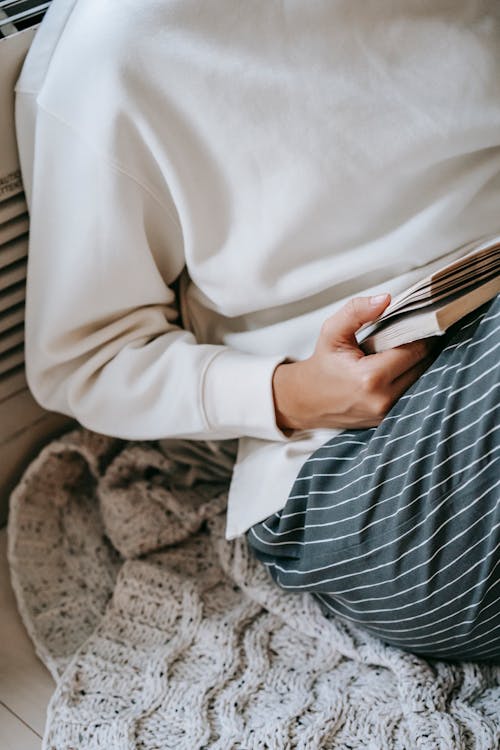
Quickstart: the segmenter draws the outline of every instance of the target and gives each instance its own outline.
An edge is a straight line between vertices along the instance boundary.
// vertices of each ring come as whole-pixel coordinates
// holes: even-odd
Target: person
[[[360,623],[387,641],[424,653],[492,658],[499,652],[497,524],[494,520],[493,394],[483,401],[475,395],[499,373],[490,346],[495,307],[457,326],[437,347],[423,340],[366,357],[356,344],[355,330],[381,313],[393,295],[436,268],[468,240],[499,231],[500,145],[499,7],[495,0],[447,0],[275,2],[148,0],[139,4],[93,0],[53,0],[30,48],[16,86],[16,123],[22,173],[30,213],[25,332],[26,377],[32,394],[43,407],[69,415],[96,432],[132,440],[236,440],[237,448],[228,499],[226,538],[243,535],[280,585],[292,590],[312,590],[328,611]],[[479,492],[484,519],[477,527],[468,494]],[[448,610],[465,581],[471,593]],[[449,442],[460,429],[459,447],[447,456]],[[455,430],[456,409],[469,421]],[[452,503],[464,508],[449,525]],[[467,577],[454,576],[453,555]],[[441,428],[435,404],[446,404]],[[478,459],[471,474],[468,450]],[[477,423],[469,422],[475,408],[481,409]],[[353,480],[338,483],[353,468]],[[355,565],[362,554],[372,563]]]

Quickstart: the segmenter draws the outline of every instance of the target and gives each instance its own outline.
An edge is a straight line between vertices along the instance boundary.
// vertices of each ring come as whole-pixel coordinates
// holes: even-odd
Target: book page
[[[433,290],[441,284],[451,280],[462,272],[466,274],[474,270],[479,270],[480,266],[488,261],[497,262],[500,260],[500,241],[486,247],[479,247],[469,252],[463,257],[444,267],[418,282],[412,287],[401,294],[391,302],[390,308],[394,309],[411,297],[415,294],[422,293],[423,298],[432,296]]]
[[[446,299],[455,297],[459,294],[463,294],[493,278],[500,273],[500,262],[496,262],[485,267],[482,270],[470,275],[467,275],[454,283],[443,286],[439,289],[432,291],[432,294],[423,296],[421,299],[410,299],[406,302],[389,313],[382,316],[371,325],[380,325],[384,322],[411,311],[428,307],[428,306]]]
[[[500,246],[487,249],[489,250],[480,251],[464,258],[462,263],[450,270],[444,269],[440,272],[434,274],[421,282],[422,288],[410,293],[405,293],[403,301],[406,299],[417,299],[431,296],[436,291],[444,289],[455,285],[458,280],[474,274],[480,274],[482,270],[500,264]]]
[[[446,298],[439,303],[429,302],[429,307],[401,314],[394,319],[384,322],[370,335],[360,343],[365,353],[370,354],[380,352],[396,346],[431,336],[441,335],[452,325],[470,312],[500,293],[500,276],[496,275],[486,281],[484,280],[471,288],[465,293],[461,292]]]
[[[366,339],[374,330],[379,328],[383,322],[407,311],[412,311],[442,299],[450,294],[454,294],[459,290],[465,290],[479,279],[485,276],[489,278],[500,271],[500,234],[481,238],[458,249],[464,253],[458,258],[417,282],[393,299],[382,315],[374,321],[366,324],[359,329],[356,335],[359,341]]]

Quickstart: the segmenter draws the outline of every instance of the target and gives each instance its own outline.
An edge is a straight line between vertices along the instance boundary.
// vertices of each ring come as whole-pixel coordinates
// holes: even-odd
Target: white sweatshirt
[[[288,439],[276,425],[272,391],[272,371],[287,357],[298,359],[311,355],[323,320],[349,297],[381,290],[395,293],[429,271],[429,264],[471,239],[499,229],[500,167],[500,3],[471,0],[280,0],[140,0],[55,0],[35,37],[16,87],[16,119],[22,170],[31,216],[26,315],[26,375],[31,392],[43,407],[73,416],[90,430],[126,439],[147,440],[180,437],[203,440],[240,438],[229,498],[227,536],[234,537],[283,506],[301,463],[338,430],[297,431]],[[177,295],[171,286],[180,274]]]

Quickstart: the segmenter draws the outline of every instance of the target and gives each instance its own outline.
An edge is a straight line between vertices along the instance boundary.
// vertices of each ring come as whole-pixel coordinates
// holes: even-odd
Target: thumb
[[[358,347],[355,335],[356,331],[364,324],[374,320],[383,312],[389,303],[391,298],[388,293],[370,297],[358,297],[350,299],[345,305],[325,321],[322,331],[328,344],[340,343]]]

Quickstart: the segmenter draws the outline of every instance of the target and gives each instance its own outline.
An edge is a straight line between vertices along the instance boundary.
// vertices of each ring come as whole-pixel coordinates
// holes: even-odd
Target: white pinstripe
[[[472,649],[471,653],[467,655],[468,660],[473,659],[475,660],[480,658],[483,659],[490,654],[498,655],[500,651],[500,634]],[[440,653],[453,653],[462,646],[455,646],[451,649],[441,649]],[[496,646],[485,651],[483,647],[490,643],[495,643]]]
[[[353,622],[358,625],[372,629],[371,623],[367,623],[356,618],[354,618],[337,611],[329,601],[325,600],[323,595],[318,594],[314,595],[323,602],[324,606],[336,615],[349,621]],[[477,647],[481,649],[486,645],[492,642],[497,642],[497,647],[494,649],[490,649],[485,652],[480,650],[476,655],[476,659],[480,654],[498,653],[498,647],[500,640],[499,635]],[[444,649],[434,648],[434,643],[431,643],[432,652],[442,654],[453,653],[458,649],[462,648],[463,644],[455,644],[452,648]],[[474,640],[478,637],[482,637],[488,633],[500,629],[498,624],[480,636],[477,636]],[[425,648],[425,644],[417,644],[416,648],[422,650]],[[405,642],[403,647],[411,649],[412,645]],[[392,638],[385,636],[378,636],[391,642]],[[469,644],[468,633],[461,636],[467,639],[467,645]],[[472,656],[467,648],[468,660]]]
[[[357,460],[365,453],[367,448],[371,446],[375,440],[385,437],[385,435],[381,436],[375,436],[371,438],[369,444],[366,444],[364,451],[360,452],[358,455],[350,457],[341,457],[329,456],[314,458],[312,457],[308,459],[308,463],[314,461]],[[384,445],[385,448],[392,443],[400,441],[402,437],[407,437],[420,431],[422,426],[420,424],[416,429],[403,435],[399,435],[387,441]],[[295,481],[300,481],[303,479],[311,479],[319,475],[315,473],[315,474],[303,477],[297,477]],[[367,458],[375,458],[381,456],[382,452],[375,454],[370,454]],[[429,433],[428,437],[438,434],[441,430],[437,430],[432,433]],[[363,457],[363,461],[357,466],[362,466],[365,460]]]
[[[481,319],[477,328],[478,331],[484,324],[490,320],[494,320],[499,317],[496,313],[495,315],[490,315],[486,318],[479,315],[476,316],[473,321],[464,326],[460,329],[460,333],[462,333],[472,326],[476,324],[478,318],[482,318]],[[453,351],[468,343],[467,339],[464,341],[459,341],[458,344],[448,344],[443,351]],[[484,336],[482,339],[478,339],[478,343],[484,340]],[[494,327],[493,332],[499,329],[495,328]]]
[[[469,634],[462,634],[461,638],[467,638],[467,646],[473,641],[477,640],[478,638],[482,638],[489,633],[496,630],[498,631],[499,646],[500,644],[500,622],[496,622],[498,623],[492,628],[491,628],[484,633],[479,634],[471,638],[470,639]],[[447,637],[446,639],[442,639],[435,642],[438,643],[445,642],[449,640]],[[455,644],[454,648],[460,647],[460,644]]]
[[[321,461],[355,461],[359,459],[359,454],[354,456],[338,457],[333,457],[327,456],[321,457],[311,456],[308,460],[308,462]],[[302,477],[297,477],[296,481]],[[306,478],[311,478],[310,476]]]
[[[425,643],[421,644],[411,644],[414,645],[434,645],[450,639],[459,639],[467,636],[470,640],[470,635],[478,625],[475,618],[462,620],[446,628],[432,632],[423,636],[412,636],[413,641],[420,640],[424,638],[431,639],[429,644]],[[458,634],[450,635],[443,639],[438,640],[434,640],[434,636],[439,635],[445,632],[473,623],[476,622],[475,626],[469,630],[467,634],[462,633]],[[486,623],[496,619],[500,628],[500,614],[497,610],[493,615],[481,621],[480,625],[481,627]],[[393,637],[391,629],[385,629],[386,633],[390,632],[391,640],[405,642],[407,638],[401,637]],[[475,608],[477,604],[476,602],[468,607],[454,612],[451,616],[455,616],[460,612],[466,609]],[[481,611],[483,612],[491,606],[500,602],[500,597],[499,597]],[[411,631],[410,627],[408,630]]]
[[[500,382],[493,385],[480,397],[472,401],[468,402],[467,407],[468,408],[480,402],[483,398],[491,393],[496,388],[500,387]],[[461,411],[461,409],[457,409],[456,411],[452,413],[447,415],[443,418],[443,422],[446,421],[457,414]]]
[[[421,563],[417,564],[394,577],[380,582],[358,586],[347,589],[338,590],[334,593],[337,596],[363,589],[371,589],[378,586],[391,584],[407,575],[417,570],[424,565],[428,565],[435,557],[447,547],[467,533],[477,524],[483,521],[487,516],[496,512],[498,506],[498,502],[497,505],[479,518],[462,531],[458,533],[444,544],[437,548],[431,556],[427,558]],[[442,567],[426,580],[412,587],[417,589],[419,586],[426,585],[450,566],[455,565],[457,561],[468,554],[473,549],[490,536],[491,532],[500,526],[500,523],[493,526],[486,535],[477,541],[457,557],[453,561]],[[351,604],[389,599],[393,597],[398,597],[412,588],[404,590],[404,592],[398,591],[392,594],[381,597],[373,597],[358,599],[349,599]]]
[[[433,368],[423,373],[419,380],[421,382],[444,370],[450,371],[460,366],[461,362],[457,361],[454,365],[446,364],[438,368]],[[463,341],[456,345],[444,348],[442,353],[458,348],[468,343],[470,348],[478,345],[495,333],[500,332],[500,327],[495,329],[486,335],[481,339],[473,342]],[[432,386],[426,390],[401,396],[399,401],[417,398],[426,393],[430,392],[435,389]],[[447,390],[450,388],[446,388],[442,390]],[[457,372],[461,372],[460,368]]]
[[[364,507],[362,511],[336,520],[318,523],[306,523],[293,528],[281,531],[275,531],[268,527],[267,522],[262,522],[262,526],[274,537],[281,537],[295,532],[299,532],[313,528],[324,528],[335,525],[340,525],[364,515],[368,512]],[[400,507],[393,513],[388,514],[375,520],[361,528],[347,534],[328,539],[328,541],[337,541],[345,539],[351,536],[356,536],[371,527],[395,517],[400,513],[404,511],[412,505],[426,493],[423,493],[416,498],[405,505]],[[402,490],[395,495],[377,501],[377,508],[390,501],[396,498],[404,492],[410,487],[419,482],[420,478],[402,488]],[[442,463],[443,464],[460,453],[469,449],[474,446],[474,442],[447,457]],[[430,493],[437,485],[433,485],[426,491]],[[500,428],[500,424],[498,428],[492,428],[485,436],[494,431]],[[421,458],[426,458],[434,454],[432,452]],[[460,472],[455,472],[448,478],[451,478]],[[325,510],[320,508],[312,508],[309,510]],[[290,516],[282,514],[280,519]],[[339,505],[343,504],[347,501],[342,501]],[[423,475],[424,478],[430,474]],[[290,515],[297,515],[299,512]],[[447,481],[448,477],[443,480]]]
[[[445,405],[442,409],[436,409],[432,411],[425,415],[425,416],[422,420],[422,424],[427,419],[429,419],[429,417],[433,417],[437,414],[440,414],[447,409]],[[390,434],[390,430],[389,429],[389,433],[382,433],[379,435],[374,435],[366,445],[366,449],[375,440],[380,440]],[[446,391],[451,389],[447,387],[439,391],[435,391],[434,396],[435,397],[440,395]],[[409,435],[412,435],[415,430],[411,431],[413,432],[408,432],[403,435],[397,437],[405,437]],[[463,409],[467,409],[471,403],[467,403],[461,410],[458,411],[463,411]],[[394,415],[390,415],[391,420],[392,419],[397,419],[398,415],[396,414]],[[412,414],[408,415],[404,415],[407,416],[413,416],[417,414],[420,414],[420,412],[412,412]],[[420,392],[415,394],[411,397],[417,397],[421,395]],[[384,420],[380,426],[382,426],[389,417],[385,417],[385,419]],[[473,383],[469,383],[464,387],[469,387]],[[454,393],[458,393],[458,388]],[[430,435],[435,435],[436,433],[434,432]],[[429,402],[428,407],[432,404]],[[421,425],[416,429],[420,429]],[[496,385],[492,387],[495,389]],[[462,388],[459,389],[460,390],[462,390]],[[488,394],[484,394],[482,395],[486,395]],[[330,447],[332,446],[327,446]]]
[[[355,444],[365,446],[365,443],[362,441],[344,441],[340,443],[339,442],[338,447],[349,444]],[[325,445],[324,445],[317,449],[320,450],[326,447],[326,443]],[[345,436],[345,433],[342,433],[343,436]]]
[[[418,391],[418,393],[413,393],[400,396],[398,403],[405,400],[412,399],[418,396],[419,398],[423,395],[427,393],[431,392],[435,390],[435,386],[432,386],[422,391]],[[448,386],[442,391],[451,390],[452,386]]]
[[[453,389],[453,396],[465,389],[470,388],[473,384],[489,374],[490,373],[486,370],[478,375],[474,380],[468,382],[463,386],[456,388],[452,385],[444,388],[439,391],[435,391],[433,399],[437,396],[449,390]],[[471,366],[474,366],[478,360],[477,360],[461,368],[457,371],[456,375]],[[411,397],[418,398],[423,394],[421,392],[417,392]],[[499,347],[494,347],[489,351],[493,351],[493,349]],[[471,404],[467,404],[466,408]]]
[[[397,628],[387,627],[382,630],[387,633],[401,633],[406,632],[411,633],[418,630],[422,630],[434,626],[470,609],[476,609],[481,603],[489,591],[499,585],[499,581],[495,580],[486,590],[481,598],[480,602],[475,602],[452,612],[444,617],[438,619],[426,624],[413,626],[408,628]],[[482,609],[482,612],[499,602],[500,602],[500,597],[499,597]],[[457,624],[456,624],[437,632],[438,633],[444,632],[449,629],[453,629]],[[473,619],[469,620],[465,620],[460,624],[471,623],[476,620]],[[497,611],[494,616],[500,616]],[[428,637],[429,634],[427,634],[421,637]],[[392,621],[388,621],[388,624],[392,624]]]
[[[302,499],[311,498],[317,495],[334,495],[350,487],[371,474],[365,474],[340,488],[329,490],[312,490],[308,493],[299,495],[292,495],[287,499]],[[362,493],[357,495],[356,499],[360,498],[388,482],[406,475],[408,471],[406,471],[389,478]],[[352,502],[352,498],[349,498],[334,505],[317,507],[312,506],[307,509],[309,510],[326,510],[338,507]],[[432,452],[418,458],[415,463],[433,454]],[[392,496],[392,498],[397,496]],[[286,517],[282,515],[281,517]]]
[[[446,588],[453,585],[461,578],[466,575],[477,566],[480,565],[500,547],[500,541],[494,549],[489,552],[485,557],[478,561],[459,576],[451,581],[449,581],[441,587],[431,592],[428,596],[405,605],[398,607],[392,607],[369,611],[365,612],[350,606],[344,602],[340,601],[340,605],[351,612],[364,614],[363,612],[368,616],[378,612],[394,611],[413,607],[425,601]],[[485,578],[467,589],[451,599],[426,612],[398,620],[397,622],[406,622],[428,616],[428,615],[438,611],[444,607],[448,607],[453,602],[461,598],[474,590],[488,579],[500,564],[500,558]],[[382,628],[378,625],[393,624],[394,619],[386,620],[376,619],[378,620],[370,620],[369,626],[387,633],[387,628]],[[331,609],[342,616],[347,616],[340,612],[331,605]],[[349,617],[354,621],[363,623],[364,621],[354,617]],[[412,589],[410,588],[399,592],[399,596]],[[328,592],[314,592],[318,597],[322,593],[328,594]],[[419,637],[431,638],[433,633]],[[423,627],[428,627],[429,625],[424,626],[415,626],[414,630]],[[336,599],[340,599],[335,592]],[[324,601],[323,596],[319,597]],[[487,591],[493,587],[491,585]],[[433,621],[432,625],[437,624]],[[396,640],[405,640],[400,638]],[[401,632],[399,630],[394,632]]]
[[[290,495],[288,499],[304,499],[311,498],[317,495],[333,495],[351,486],[361,479],[371,475],[366,474],[341,488],[332,490],[312,490],[306,494],[294,495]],[[352,501],[352,497],[331,506],[322,506],[318,507],[312,506],[308,507],[309,510],[325,510],[340,506]],[[396,475],[391,479],[400,477],[407,473],[409,469],[417,464],[421,460],[432,454],[426,454],[417,459],[408,466],[406,471],[402,474]],[[496,405],[480,415],[483,418],[496,409]],[[428,439],[429,435],[425,435],[414,444],[417,445],[424,440]],[[461,428],[448,437],[450,439],[466,428]],[[484,397],[489,396],[491,389],[482,396]],[[382,484],[379,484],[370,489],[377,489]],[[467,425],[467,429],[473,424],[476,422],[472,422]],[[358,498],[364,495],[357,495]],[[404,434],[401,438],[405,437]],[[368,494],[366,492],[362,494]]]
[[[393,619],[385,620],[370,620],[370,626],[385,632],[392,631],[391,629],[386,627],[382,628],[377,625],[389,625],[398,622],[405,622],[414,620],[420,617],[425,617],[438,611],[444,607],[449,607],[452,602],[456,601],[477,588],[487,581],[500,564],[500,558],[491,569],[486,577],[451,599],[446,601],[434,608],[418,615],[413,616],[394,621]],[[364,614],[368,617],[377,612],[395,611],[409,607],[413,607],[438,593],[454,583],[460,578],[468,573],[497,551],[500,547],[500,542],[491,550],[486,557],[478,561],[458,578],[448,582],[424,598],[400,607],[365,611],[350,607],[341,601],[340,603],[343,607],[351,612]],[[417,630],[423,627],[432,626],[443,620],[434,621],[428,625],[405,629],[411,631]],[[434,633],[418,636],[414,638],[430,638]],[[327,595],[332,595],[328,592],[317,592]],[[464,610],[459,610],[453,613],[454,617],[458,612]],[[393,632],[403,632],[400,628]],[[405,640],[400,638],[395,638],[395,640]],[[335,593],[335,599],[339,598]],[[438,630],[436,634],[442,632]],[[406,592],[399,592],[402,594]]]
[[[420,431],[421,431],[423,422],[430,417],[443,412],[445,408],[428,413],[424,418],[417,428],[409,432],[403,434],[399,434],[387,441],[383,446],[386,447],[394,442],[399,442],[402,438],[406,438]],[[477,419],[470,422],[465,426],[457,430],[449,436],[447,436],[447,440],[452,438],[481,421],[488,414],[494,409],[490,409],[480,415]],[[362,453],[352,457],[334,457],[328,456],[316,458],[310,458],[309,461],[349,460],[358,460]],[[375,440],[385,438],[387,435],[374,435],[365,446],[365,450],[372,445]],[[427,440],[440,432],[441,428],[417,440],[416,445],[423,440]],[[297,477],[297,479],[309,479],[319,475],[315,474],[307,477]],[[368,458],[382,456],[382,452],[375,454],[371,454]]]
[[[417,393],[405,394],[400,397],[398,401],[402,401],[422,396],[424,394],[433,391],[435,387],[431,386],[431,387]],[[450,369],[460,364],[459,361],[456,365],[450,366],[444,365],[441,367],[426,372],[421,376],[420,381],[432,376],[435,373],[443,370],[444,369]],[[491,336],[499,331],[500,331],[500,328],[496,328],[478,341],[470,342],[468,349],[478,345]],[[450,347],[446,347],[442,353],[462,346],[469,342],[465,341],[460,342],[460,343]],[[453,386],[451,386],[443,390],[447,390]]]
[[[402,421],[411,417],[419,414],[426,410],[430,404],[428,404],[425,408],[416,411],[409,414],[405,414],[401,415],[397,414],[393,415],[390,414],[384,418],[384,422],[388,421],[386,420],[398,419]],[[486,370],[480,374],[476,380],[478,380],[490,373]],[[463,390],[464,387],[469,387],[473,382],[467,384],[467,385],[453,392],[455,393],[459,390]],[[470,402],[463,408],[467,408],[476,402]],[[439,391],[434,395],[438,395],[445,390]],[[415,397],[418,397],[419,393],[415,393]],[[458,369],[457,374],[461,371]],[[497,386],[496,383],[493,387],[493,388]],[[453,366],[449,368],[451,370]],[[434,414],[434,412],[431,413]]]
[[[373,614],[385,612],[394,612],[412,607],[422,603],[433,597],[438,593],[451,586],[468,574],[477,567],[481,565],[500,548],[500,540],[497,545],[483,558],[476,562],[454,579],[450,580],[424,597],[403,605],[376,609],[371,609],[368,611],[350,606],[339,597],[335,591],[330,595],[335,595],[336,599],[339,599],[343,607],[351,612],[362,613],[370,616]],[[396,621],[392,618],[389,620],[373,620],[370,622],[381,624],[387,624],[395,622],[406,622],[415,620],[421,617],[426,617],[444,607],[448,607],[452,602],[457,600],[474,590],[488,579],[491,574],[500,564],[500,558],[490,572],[488,572],[488,576],[461,593],[434,608],[410,617],[405,617]],[[415,587],[410,587],[399,592],[400,597]],[[328,591],[321,593],[331,594]]]
[[[495,328],[495,329],[481,338],[473,342],[467,339],[455,344],[446,346],[438,356],[440,356],[446,352],[453,351],[467,345],[469,347],[478,345],[491,336],[491,335],[499,330],[499,328]],[[452,369],[460,365],[460,360],[454,365],[445,364],[437,368],[432,368],[423,373],[419,380],[420,382],[425,381],[432,377],[435,374],[441,372],[446,369]],[[462,331],[473,325],[476,322],[477,318],[473,322],[464,327]],[[482,319],[477,329],[481,326],[485,319]]]
[[[296,515],[303,515],[309,511],[323,511],[334,507],[337,508],[341,505],[352,501],[352,497],[333,506],[329,506],[307,507],[300,511],[295,511],[291,513],[283,513],[280,515],[280,519],[292,517]],[[457,435],[464,431],[469,429],[474,425],[481,421],[486,415],[492,411],[494,407],[490,410],[489,410],[480,416],[478,419],[474,420],[467,425],[452,433],[452,435],[448,436],[447,439],[450,440]],[[440,432],[442,430],[437,430],[432,433],[423,437],[416,441],[415,446],[424,440],[427,440],[434,435]],[[424,456],[420,457],[416,461],[411,463],[408,468],[414,466],[421,460],[433,454],[425,454]],[[318,474],[312,475],[308,478],[312,478],[315,476],[338,476],[342,474]],[[349,520],[344,518],[334,523],[341,523],[346,520]],[[378,501],[378,505],[380,505],[388,500],[384,500]],[[412,431],[404,436],[405,437],[414,433],[416,431]],[[310,494],[301,497],[309,497],[314,493],[308,493]],[[402,436],[398,436],[395,440],[400,440]],[[272,534],[276,534],[280,532],[274,532],[270,530]],[[401,454],[401,456],[408,455],[408,451],[407,453]],[[299,496],[293,496],[294,499],[298,499]],[[366,474],[362,476],[363,478],[370,475]],[[281,533],[290,533],[291,530]],[[375,454],[376,457],[383,454]],[[394,495],[392,497],[388,499],[394,499]],[[305,527],[296,527],[301,529]],[[486,433],[488,435],[491,430]],[[353,518],[357,516],[353,516],[349,518]],[[380,466],[386,465],[385,463]],[[405,472],[407,475],[408,471]],[[360,497],[359,495],[356,497]]]
[[[352,536],[356,536],[370,527],[394,517],[411,506],[426,494],[432,492],[438,487],[485,457],[481,456],[470,464],[445,477],[441,482],[434,484],[404,506],[399,507],[394,513],[388,514],[353,532],[324,540],[311,540],[302,544],[339,541]],[[269,528],[265,521],[261,524],[272,536],[277,537],[312,528],[321,528],[334,525],[338,525],[363,515],[367,512],[365,508],[358,513],[339,519],[322,523],[308,524],[281,531],[275,531]],[[447,456],[444,460],[434,466],[432,470],[406,485],[394,495],[377,502],[377,507],[398,497],[423,479],[432,475],[433,471],[461,453],[475,446],[475,440],[472,443]],[[368,494],[373,490],[393,480],[407,475],[410,467],[417,464],[422,460],[435,454],[433,450],[429,453],[422,456],[410,465],[407,470],[378,484],[368,490],[356,496],[356,500]],[[354,500],[350,498],[336,504],[319,508],[308,508],[308,510],[326,510],[339,507]],[[500,428],[499,424],[485,433],[485,437]],[[499,446],[486,455],[490,455],[500,448]],[[273,546],[278,543],[268,541],[269,545]],[[282,514],[279,519],[289,516]]]
[[[460,373],[475,365],[484,357],[496,350],[500,344],[495,344],[477,359],[470,363],[463,365],[460,359],[454,364],[445,364],[438,368],[434,368],[426,372],[420,377],[419,382],[423,381],[437,373],[443,370],[451,371],[458,367],[456,374]],[[399,400],[419,398],[421,394],[431,391],[432,387],[425,391],[421,391],[405,396],[401,396]],[[481,343],[492,335],[495,331],[488,334],[478,341],[473,343],[475,345]],[[461,342],[461,345],[469,342]],[[448,350],[446,348],[443,353]],[[446,388],[442,390],[449,390]]]
[[[318,477],[334,477],[345,476],[354,470],[351,468],[344,472],[332,473],[317,473],[305,477],[301,477],[300,480],[311,479]],[[381,464],[377,464],[377,470],[389,464],[397,461],[401,458],[412,453],[413,452],[413,448],[408,451],[392,458]],[[383,455],[383,452],[375,454],[370,454],[367,458],[373,459]],[[354,468],[360,468],[364,462],[364,458],[363,461]],[[364,474],[361,478],[368,476],[370,474]]]
[[[436,607],[421,614],[416,616],[396,621],[399,622],[404,622],[415,619],[422,616],[427,616],[445,607],[449,607],[450,604],[476,589],[489,578],[491,574],[496,568],[500,566],[500,558],[485,578],[475,584],[459,594]],[[387,632],[387,628],[380,627],[380,625],[388,624],[392,624],[394,620],[380,620],[380,619],[365,621],[337,610],[331,605],[332,611],[342,616],[347,616],[351,619],[356,622],[369,624],[370,628]],[[360,613],[370,617],[374,613],[378,612],[391,611],[408,607],[412,607],[432,597],[436,593],[451,585],[452,582],[448,582],[442,587],[433,592],[423,599],[408,604],[401,607],[378,610],[371,610],[367,612]],[[314,592],[314,594],[324,602],[324,596],[332,596],[327,592]],[[359,611],[341,602],[341,606],[351,612],[359,613]],[[494,549],[490,551],[486,557],[491,556],[500,546],[500,542]],[[480,560],[473,566],[469,570],[481,564],[484,560]],[[421,637],[429,638],[433,634],[427,634]],[[393,640],[402,640],[400,637]],[[436,624],[433,621],[432,625]]]
[[[476,474],[447,496],[421,521],[395,539],[360,555],[345,559],[335,564],[336,567],[364,558],[374,553],[391,546],[405,537],[421,525],[447,502],[451,496],[478,478]],[[378,570],[401,560],[424,545],[437,534],[443,527],[477,503],[481,499],[482,495],[448,518],[426,539],[403,553],[398,557],[389,561],[358,572],[356,576],[362,576],[373,571]],[[273,563],[273,568],[284,573],[293,573],[299,575],[308,575],[312,573],[330,569],[332,565],[321,566],[304,571],[297,569],[285,569],[277,563]],[[320,585],[352,577],[351,573],[317,581],[314,585]],[[297,589],[307,587],[311,584],[296,584],[292,587],[281,584],[283,588],[292,588]],[[266,542],[260,538],[253,527],[249,530],[261,543],[267,546]],[[478,474],[491,467],[487,464]],[[483,495],[492,489],[491,485]],[[500,484],[500,480],[493,487],[493,488]]]

